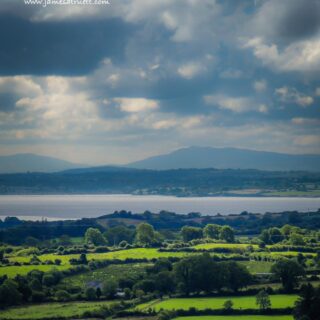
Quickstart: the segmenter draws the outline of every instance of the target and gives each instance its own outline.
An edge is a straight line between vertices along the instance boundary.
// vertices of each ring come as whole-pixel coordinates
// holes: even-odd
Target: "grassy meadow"
[[[159,312],[161,309],[168,310],[176,310],[180,309],[187,310],[190,308],[195,308],[199,310],[210,309],[223,309],[225,301],[230,300],[234,303],[233,308],[236,309],[258,309],[255,296],[226,296],[228,297],[190,298],[176,298],[164,300],[157,300],[137,306],[137,310],[146,310],[151,308]],[[299,296],[295,295],[270,295],[271,305],[272,308],[282,308],[293,307],[295,302]]]
[[[2,320],[6,319],[10,320],[37,319],[54,319],[64,317],[79,317],[83,315],[87,311],[94,311],[98,310],[102,307],[115,303],[115,301],[100,301],[98,302],[79,302],[57,303],[46,303],[26,306],[18,307],[14,307],[1,311],[0,318]]]

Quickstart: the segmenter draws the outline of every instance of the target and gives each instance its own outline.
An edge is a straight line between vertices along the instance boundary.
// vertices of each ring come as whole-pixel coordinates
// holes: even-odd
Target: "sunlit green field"
[[[202,316],[184,317],[180,317],[173,319],[176,320],[293,320],[293,316],[286,315],[284,316],[270,316],[250,315],[251,316],[244,315],[240,316],[238,315],[236,316]]]
[[[48,265],[29,265],[25,266],[10,266],[0,267],[0,276],[6,275],[10,278],[14,278],[17,274],[24,275],[25,275],[29,272],[36,269],[45,272],[47,272],[53,269],[62,270],[68,269],[67,265],[58,266]]]
[[[102,301],[100,302],[81,302],[59,303],[49,303],[20,307],[16,307],[1,311],[0,319],[40,319],[44,318],[49,319],[53,319],[61,317],[78,317],[82,316],[85,311],[93,311],[98,310],[102,307],[116,302],[114,301]]]
[[[228,297],[197,298],[177,298],[160,301],[160,300],[151,302],[137,306],[138,310],[145,310],[151,308],[157,311],[162,310],[160,309],[169,310],[180,309],[187,310],[190,308],[195,308],[199,310],[210,309],[222,309],[224,304],[226,300],[231,300],[233,303],[233,309],[258,309],[255,296],[230,296]],[[299,296],[296,295],[270,295],[271,305],[272,308],[282,308],[293,307],[295,302]]]

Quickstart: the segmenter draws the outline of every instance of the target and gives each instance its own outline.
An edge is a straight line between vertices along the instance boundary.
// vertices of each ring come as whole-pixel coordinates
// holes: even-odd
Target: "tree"
[[[88,264],[87,257],[85,253],[83,253],[80,255],[79,262],[81,264]]]
[[[192,240],[201,238],[203,237],[203,233],[201,228],[196,227],[184,226],[181,230],[181,234],[184,242],[188,242]]]
[[[252,281],[252,277],[251,275],[245,266],[239,264],[233,261],[232,261],[224,263],[225,272],[224,270],[227,279],[227,283],[224,285],[231,289],[235,292],[236,292],[240,289],[248,286]]]
[[[235,239],[234,232],[233,228],[232,228],[229,226],[222,226],[220,230],[220,239],[225,241],[229,243],[233,243]]]
[[[118,283],[114,280],[111,279],[103,283],[102,291],[103,295],[107,298],[114,298],[117,291],[118,285]]]
[[[107,244],[106,243],[106,241],[99,229],[95,228],[88,228],[85,234],[85,242],[87,243],[91,243],[96,246],[103,245]]]
[[[231,300],[227,300],[225,301],[223,307],[224,305],[224,309],[229,311],[232,310],[233,306],[233,302]]]
[[[104,234],[110,245],[119,245],[121,241],[125,241],[128,243],[132,243],[132,242],[134,238],[134,230],[121,225],[119,226],[113,227],[108,229]]]
[[[220,276],[217,263],[213,261],[209,254],[207,253],[202,255],[196,256],[191,256],[183,259],[178,262],[174,266],[174,275],[180,291],[188,295],[193,292],[197,292],[198,293],[202,291],[209,292],[219,288]]]
[[[304,271],[303,267],[296,262],[296,261],[288,259],[281,259],[274,264],[271,269],[271,272],[274,273],[275,277],[281,280],[282,284],[283,287],[286,292],[292,292],[294,288],[298,285],[298,277],[304,275]]]
[[[86,289],[85,294],[87,300],[92,301],[97,299],[96,290],[92,287],[90,287]]]
[[[150,246],[156,242],[156,235],[153,226],[147,223],[142,223],[140,224],[139,224],[136,230],[135,242],[139,245],[146,246]]]
[[[207,224],[204,229],[203,232],[204,236],[207,238],[215,239],[219,239],[220,232],[221,228],[221,226],[216,224]]]
[[[256,296],[256,303],[262,311],[263,310],[270,309],[271,307],[271,303],[270,298],[268,294],[265,290],[261,290]]]
[[[270,228],[269,231],[270,239],[271,243],[276,243],[281,242],[284,238],[284,237],[279,228],[273,227],[274,228]]]
[[[316,290],[310,283],[306,285],[302,285],[300,297],[296,303],[295,302],[294,314],[294,318],[297,320],[301,320],[305,319],[310,320],[318,320],[320,319],[319,315],[320,297],[320,288],[319,286]]]
[[[305,240],[304,242],[303,236],[297,233],[292,233],[290,236],[290,241],[291,245],[302,246],[306,245],[305,244]]]
[[[8,279],[4,281],[4,282],[0,287],[0,306],[8,306],[16,304],[19,304],[22,300],[22,295],[18,290],[18,286],[16,282],[12,280]]]
[[[173,275],[171,272],[167,271],[160,271],[155,277],[155,281],[156,289],[162,294],[167,294],[174,291],[175,287],[175,283],[174,280]]]
[[[66,301],[70,300],[70,295],[67,291],[63,290],[58,290],[57,292],[56,290],[55,297],[58,301]]]

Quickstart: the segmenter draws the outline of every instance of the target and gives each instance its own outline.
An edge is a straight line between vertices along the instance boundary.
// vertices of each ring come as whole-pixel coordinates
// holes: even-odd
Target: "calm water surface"
[[[235,214],[245,211],[257,213],[274,212],[280,212],[285,210],[307,212],[320,208],[320,198],[265,198],[253,197],[249,198],[237,197],[203,197],[181,198],[170,196],[145,196],[123,195],[36,195],[20,196],[13,195],[9,196],[0,196],[0,218],[7,216],[15,216],[24,217],[30,219],[39,219],[43,217],[51,219],[60,219],[90,217],[96,217],[105,214],[114,212],[116,210],[129,210],[135,213],[143,212],[147,210],[154,212],[158,212],[161,210],[167,210],[179,213],[200,212],[204,214],[214,215],[218,213],[223,214]]]

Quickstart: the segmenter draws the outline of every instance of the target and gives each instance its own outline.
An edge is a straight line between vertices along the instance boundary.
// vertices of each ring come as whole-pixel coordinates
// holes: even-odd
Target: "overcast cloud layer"
[[[25,5],[23,0],[1,0],[0,8],[0,154],[31,152],[54,156],[87,164],[125,163],[190,145],[236,147],[294,153],[320,153],[320,0],[220,0],[110,0],[110,6],[49,6]]]

